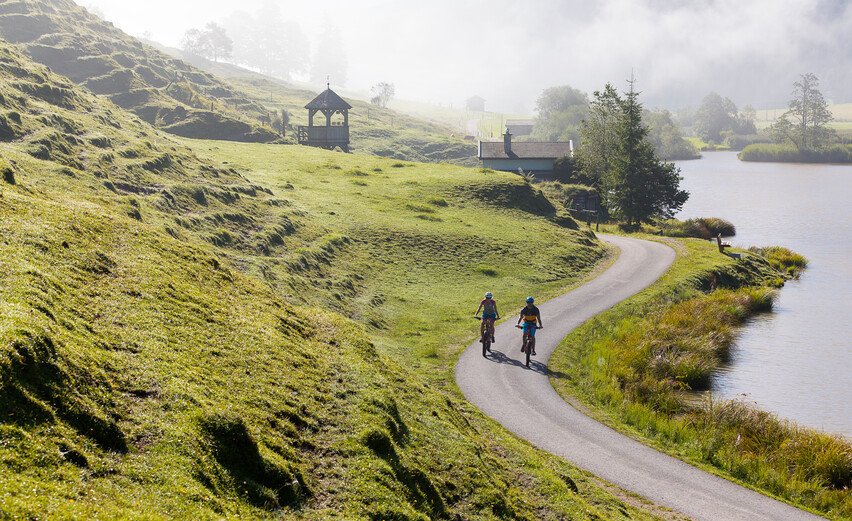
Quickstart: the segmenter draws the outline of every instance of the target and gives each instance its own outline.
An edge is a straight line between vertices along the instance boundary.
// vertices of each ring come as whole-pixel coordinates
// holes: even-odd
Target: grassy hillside
[[[269,116],[264,107],[235,92],[233,88],[213,76],[142,43],[88,12],[70,0],[1,0],[0,5],[0,37],[20,47],[34,61],[47,65],[54,71],[131,111],[147,122],[175,135],[241,141],[268,142],[280,138],[278,134],[262,126],[261,121]]]
[[[551,292],[583,275],[605,254],[600,245],[554,214],[547,199],[510,175],[408,163],[292,147],[229,145],[227,159],[219,142],[193,142],[217,163],[202,159],[168,135],[0,44],[0,476],[0,509],[4,516],[61,519],[534,519],[651,519],[655,516],[615,499],[587,475],[520,442],[464,402],[448,383],[446,340],[471,338],[476,323],[457,318],[471,312],[484,286],[503,298]],[[484,253],[493,247],[512,253],[505,261]],[[253,167],[250,181],[231,166]],[[534,237],[516,229],[519,218]],[[416,360],[425,370],[411,371]]]
[[[127,35],[69,0],[0,0],[0,37],[18,46],[31,58],[137,115],[143,120],[167,132],[184,137],[249,142],[273,142],[282,138],[270,125],[283,108],[291,114],[291,125],[307,124],[307,112],[303,106],[318,94],[232,66],[212,63],[172,49],[177,58]],[[445,162],[473,166],[477,164],[475,143],[464,140],[458,130],[386,109],[380,109],[364,101],[352,100],[353,109],[350,113],[352,149],[359,152],[412,161]],[[229,77],[226,82],[204,68]],[[179,57],[191,58],[193,65]]]
[[[432,122],[386,108],[381,108],[356,98],[346,98],[353,108],[349,112],[351,150],[355,152],[402,160],[435,163],[448,163],[467,166],[476,166],[480,162],[476,159],[477,149],[474,141],[463,139],[463,132],[438,122]],[[282,109],[290,114],[290,126],[308,125],[308,111],[303,107],[318,94],[310,90],[298,88],[284,82],[245,71],[237,67],[224,67],[195,57],[194,62],[200,65],[206,64],[214,71],[229,70],[228,82],[235,91],[273,113],[279,114]]]

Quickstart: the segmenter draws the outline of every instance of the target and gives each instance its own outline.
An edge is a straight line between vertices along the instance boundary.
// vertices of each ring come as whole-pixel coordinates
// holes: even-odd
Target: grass
[[[614,497],[583,472],[520,441],[464,401],[451,382],[451,363],[478,327],[459,312],[469,303],[471,314],[485,287],[509,305],[527,294],[554,295],[586,274],[609,253],[588,234],[551,223],[543,196],[517,177],[456,167],[409,163],[295,147],[188,141],[192,149],[0,44],[0,103],[13,132],[0,143],[4,175],[0,185],[0,473],[0,512],[11,517],[158,519],[453,519],[655,519],[646,507],[635,508]],[[426,204],[441,221],[424,221],[405,205]],[[26,82],[39,87],[45,98],[22,95]],[[481,264],[501,277],[477,271]]]
[[[451,382],[453,360],[475,335],[476,325],[459,311],[469,302],[471,313],[485,288],[496,293],[504,308],[532,293],[541,298],[556,295],[591,272],[610,253],[571,218],[557,215],[558,202],[512,174],[292,147],[175,139],[28,60],[3,43],[0,82],[2,172],[0,216],[0,467],[0,510],[8,516],[68,518],[323,519],[651,519],[655,515],[614,498],[583,472],[518,440],[464,402]],[[711,282],[701,266],[712,266],[721,285],[736,285],[766,274],[757,262],[716,266],[729,260],[697,254],[676,272],[700,285]],[[834,456],[800,469],[802,483],[835,468]],[[360,115],[383,122],[365,129],[384,131],[397,125],[396,115]],[[406,133],[375,132],[375,143],[405,142]],[[828,440],[814,438],[820,454],[844,454]],[[85,59],[85,66],[102,67],[129,57]],[[661,420],[663,432],[685,433],[685,425]],[[674,287],[662,299],[679,300],[690,290]],[[788,462],[809,452],[788,447]],[[20,17],[12,28],[23,31],[32,20]],[[643,408],[630,405],[627,413],[643,418]],[[268,95],[275,104],[293,93]]]
[[[301,274],[293,274],[285,253],[284,259],[239,259],[240,263],[253,263],[288,296],[332,308],[352,318],[372,324],[371,332],[378,346],[398,356],[435,348],[442,355],[430,360],[430,370],[444,371],[473,328],[459,311],[459,303],[471,302],[471,314],[482,293],[490,289],[505,302],[521,302],[527,294],[555,295],[568,285],[579,280],[608,253],[572,220],[569,227],[556,225],[550,218],[557,211],[544,195],[515,175],[442,165],[416,164],[396,169],[394,160],[355,155],[333,154],[319,150],[279,146],[186,141],[201,155],[216,164],[225,161],[241,170],[250,183],[269,187],[276,193],[285,182],[294,187],[285,193],[291,207],[323,216],[322,228],[349,238],[352,244],[335,252],[326,265],[307,266]],[[352,280],[353,288],[338,292],[342,298],[329,298],[327,288],[317,288],[312,279]],[[351,170],[370,172],[367,185],[351,191]],[[424,364],[424,360],[406,359],[414,368]],[[306,234],[297,233],[296,241],[310,239]],[[516,224],[521,216],[528,216],[523,227]],[[500,274],[499,286],[494,286],[494,273]],[[483,216],[488,214],[488,226],[483,225]],[[298,218],[307,224],[308,215]],[[382,305],[371,304],[378,298]]]
[[[32,2],[23,10],[0,15],[0,33],[6,40],[17,44],[34,60],[104,96],[151,124],[178,135],[247,141],[273,141],[281,137],[262,123],[269,116],[262,106],[236,92],[227,84],[215,77],[139,42],[70,1],[60,1],[47,6]],[[30,92],[29,94],[62,96],[62,91]]]
[[[718,365],[725,363],[738,327],[752,315],[772,308],[772,288],[796,273],[807,261],[785,249],[775,247],[756,249],[737,260],[717,254],[715,246],[699,240],[684,240],[675,265],[651,289],[628,300],[575,330],[557,350],[551,362],[552,373],[570,376],[551,379],[559,392],[580,398],[596,410],[600,418],[627,431],[650,444],[707,469],[750,484],[768,493],[839,519],[852,519],[852,498],[848,492],[852,479],[852,445],[843,438],[800,427],[738,401],[721,402],[706,394],[703,401],[689,390],[707,390]]]
[[[808,260],[803,256],[783,247],[776,246],[770,247],[751,247],[749,250],[762,256],[767,259],[771,266],[778,271],[794,278],[798,278],[807,266]]]
[[[427,121],[386,108],[379,108],[365,101],[346,98],[353,107],[349,112],[351,150],[358,153],[374,155],[399,160],[438,163],[444,162],[468,166],[477,166],[475,142],[463,141],[458,130],[441,122]],[[236,92],[275,113],[286,109],[290,115],[290,124],[294,127],[308,124],[308,112],[303,106],[316,96],[315,92],[291,88],[270,79],[245,76],[229,77],[229,83]]]
[[[697,149],[700,151],[703,151],[729,150],[731,148],[723,144],[711,143],[706,142],[698,137],[693,136],[689,137],[682,138],[690,143]]]

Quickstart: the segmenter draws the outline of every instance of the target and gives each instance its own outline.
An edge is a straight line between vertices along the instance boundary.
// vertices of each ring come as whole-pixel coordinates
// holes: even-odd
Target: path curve
[[[544,328],[537,333],[537,354],[529,369],[524,367],[520,350],[520,333],[514,326],[516,319],[511,318],[496,328],[496,341],[488,358],[481,357],[481,346],[478,341],[467,348],[456,365],[456,381],[468,400],[511,431],[542,449],[564,458],[599,477],[697,521],[762,521],[817,520],[821,518],[708,473],[648,447],[588,417],[566,402],[551,386],[546,364],[554,349],[569,332],[584,322],[650,285],[666,271],[676,257],[674,250],[659,243],[614,236],[601,236],[602,240],[622,249],[619,258],[608,270],[589,282],[559,297],[539,305]],[[519,312],[522,304],[510,304],[502,300],[500,308],[507,318]]]

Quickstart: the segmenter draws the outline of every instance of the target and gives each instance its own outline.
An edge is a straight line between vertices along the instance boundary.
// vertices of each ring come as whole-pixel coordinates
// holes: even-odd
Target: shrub
[[[0,173],[2,176],[3,181],[9,184],[14,185],[16,184],[15,171],[13,164],[4,158],[0,157]]]
[[[663,228],[665,235],[673,237],[693,237],[708,240],[714,238],[719,234],[723,236],[728,237],[736,235],[736,230],[734,225],[728,221],[720,218],[702,218],[689,219],[683,222],[674,220],[664,223]]]
[[[406,203],[406,208],[413,211],[427,213],[434,213],[435,209],[431,206],[427,204],[423,203],[415,202],[414,201]]]
[[[491,266],[482,264],[479,264],[474,270],[487,276],[492,276],[492,277],[497,275],[497,270]]]

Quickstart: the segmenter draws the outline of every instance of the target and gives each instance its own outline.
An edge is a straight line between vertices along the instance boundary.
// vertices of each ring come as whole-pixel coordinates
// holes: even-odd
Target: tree
[[[742,135],[751,134],[757,134],[756,124],[754,123],[757,117],[757,113],[753,106],[747,103],[742,109],[737,118],[739,127],[737,133]]]
[[[233,42],[230,37],[226,34],[224,27],[213,22],[207,24],[205,32],[209,43],[209,48],[212,54],[212,60],[217,63],[219,58],[228,58],[232,56],[233,48]]]
[[[582,120],[580,128],[581,143],[578,149],[577,154],[583,176],[591,181],[592,186],[601,187],[603,181],[611,167],[610,163],[612,154],[616,147],[616,137],[615,130],[621,117],[620,96],[614,87],[608,82],[603,91],[594,91],[594,98],[589,105],[588,114],[586,118]],[[606,204],[606,194],[602,194],[604,203]]]
[[[289,125],[290,121],[290,116],[289,112],[285,109],[281,109],[280,115],[281,125],[281,132],[282,136],[286,134],[286,130]]]
[[[233,42],[227,35],[223,27],[213,22],[209,22],[204,30],[194,29],[190,29],[186,31],[181,43],[181,47],[185,52],[206,58],[211,59],[215,62],[220,58],[229,58],[232,54],[233,46]]]
[[[283,19],[279,8],[274,2],[266,1],[256,13],[236,12],[224,20],[227,31],[234,39],[233,57],[236,62],[258,70],[265,74],[287,80],[293,76],[308,72],[310,52],[307,38],[298,23]]]
[[[582,121],[588,112],[589,101],[586,94],[572,87],[566,85],[545,89],[538,98],[536,110],[537,116],[533,132],[533,136],[537,139],[548,141],[580,140],[579,129]]]
[[[825,125],[834,119],[822,94],[818,89],[819,81],[813,73],[802,74],[800,81],[794,83],[793,96],[788,105],[788,109],[770,129],[778,142],[789,141],[800,151],[805,150],[822,148],[834,141],[836,134],[834,130],[829,128]]]
[[[674,164],[659,160],[655,155],[653,146],[647,139],[649,129],[642,122],[642,108],[632,79],[629,92],[622,98],[609,83],[603,93],[595,91],[595,99],[591,104],[590,113],[595,119],[591,121],[584,121],[581,163],[588,177],[598,177],[606,205],[611,212],[625,220],[628,226],[651,221],[656,218],[669,218],[682,208],[688,197],[688,192],[679,189],[680,171]]]
[[[341,41],[339,31],[336,26],[327,25],[325,30],[317,43],[313,58],[313,63],[311,67],[311,81],[316,84],[321,84],[326,82],[329,76],[335,85],[346,86],[348,68],[345,48]]]
[[[375,96],[371,99],[371,103],[381,108],[385,108],[390,100],[395,96],[395,88],[392,83],[384,82],[380,82],[380,83],[372,87],[371,91]]]
[[[722,139],[722,132],[727,131],[734,131],[738,127],[737,114],[737,107],[730,99],[721,97],[718,93],[712,92],[703,99],[696,115],[695,121],[696,133],[701,139],[707,142],[721,143]]]
[[[208,42],[202,31],[195,28],[193,28],[186,31],[181,41],[181,48],[186,52],[197,56],[206,57],[209,55]]]
[[[691,159],[701,157],[695,146],[683,138],[681,127],[673,118],[671,113],[665,109],[659,112],[643,111],[643,120],[648,126],[649,130],[648,139],[653,146],[657,157],[668,160]]]

